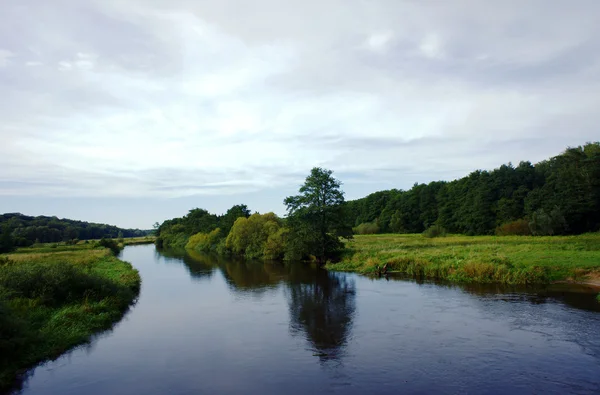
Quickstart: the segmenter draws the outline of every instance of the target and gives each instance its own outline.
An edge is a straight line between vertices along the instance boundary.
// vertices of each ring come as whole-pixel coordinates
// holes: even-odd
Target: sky
[[[197,206],[221,214],[234,204],[245,203],[252,211],[285,213],[284,198],[295,193],[313,166],[329,168],[342,183],[347,199],[356,199],[381,189],[409,189],[414,183],[458,179],[477,169],[493,169],[505,163],[528,160],[534,163],[560,153],[567,147],[600,140],[600,2],[596,0],[453,0],[53,0],[0,0],[0,212],[19,212],[30,215],[49,215],[146,229],[166,219],[181,216]]]

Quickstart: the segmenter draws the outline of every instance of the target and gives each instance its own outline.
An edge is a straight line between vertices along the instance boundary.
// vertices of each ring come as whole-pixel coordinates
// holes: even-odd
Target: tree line
[[[0,252],[7,252],[18,246],[30,246],[36,243],[54,243],[66,241],[99,239],[106,238],[139,237],[148,235],[152,230],[125,229],[110,225],[81,221],[44,216],[28,216],[18,213],[0,214]]]
[[[272,212],[263,214],[257,213],[251,214],[247,206],[243,204],[233,206],[224,215],[215,215],[203,209],[196,208],[189,211],[184,217],[167,220],[160,224],[156,224],[157,247],[185,248],[191,250],[243,256],[247,258],[259,258],[281,260],[313,259],[322,263],[330,259],[337,259],[344,248],[341,237],[351,237],[352,231],[345,214],[344,194],[341,188],[341,182],[332,176],[332,171],[320,168],[313,168],[296,196],[287,197],[284,201],[288,212],[286,218],[281,218]]]
[[[449,232],[470,235],[538,235],[577,234],[600,230],[600,143],[596,142],[573,148],[569,148],[559,155],[535,164],[523,160],[517,167],[509,163],[491,171],[477,170],[465,177],[449,182],[437,181],[426,184],[415,184],[409,191],[394,189],[372,193],[363,199],[345,202],[340,180],[334,178],[330,170],[314,167],[297,194],[284,199],[288,215],[283,219],[272,213],[251,213],[246,205],[235,205],[222,215],[215,215],[198,208],[189,211],[186,216],[165,221],[157,225],[157,247],[177,247],[200,251],[239,255],[249,258],[284,259],[314,259],[320,262],[338,257],[344,248],[341,238],[351,238],[353,233],[422,233],[434,237]]]
[[[357,233],[421,233],[432,227],[450,232],[470,235],[507,234],[534,235],[575,234],[600,230],[600,142],[593,142],[574,148],[569,148],[559,155],[535,164],[524,161],[515,166],[509,163],[491,171],[477,170],[465,177],[451,182],[438,181],[425,184],[416,184],[408,191],[393,189],[373,193],[364,198],[348,202],[347,207],[350,219]]]

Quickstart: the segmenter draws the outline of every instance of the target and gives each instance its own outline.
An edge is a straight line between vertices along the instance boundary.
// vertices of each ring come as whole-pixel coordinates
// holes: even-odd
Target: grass
[[[139,293],[140,279],[138,272],[128,263],[119,260],[106,248],[97,247],[92,243],[73,246],[57,246],[49,253],[44,245],[34,248],[22,249],[12,254],[0,255],[0,391],[19,384],[17,378],[29,369],[42,361],[55,358],[66,351],[89,340],[93,334],[109,328],[122,317]]]
[[[145,236],[143,237],[124,238],[121,243],[123,246],[132,245],[150,244],[154,244],[157,237],[153,236]]]
[[[548,283],[558,281],[587,281],[600,278],[600,233],[575,236],[534,237],[527,236],[453,236],[434,238],[426,238],[421,235],[359,235],[347,244],[348,250],[341,262],[327,265],[329,270],[352,271],[368,274],[375,274],[385,272],[396,272],[417,277],[423,277],[462,282],[521,284]]]

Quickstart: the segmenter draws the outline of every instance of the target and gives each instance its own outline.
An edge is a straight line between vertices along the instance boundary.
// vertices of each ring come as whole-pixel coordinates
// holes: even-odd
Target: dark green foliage
[[[557,234],[563,234],[567,229],[566,221],[559,207],[555,207],[550,213],[546,213],[543,208],[536,210],[531,216],[531,221],[528,223],[532,234],[538,236],[551,236]]]
[[[600,230],[600,142],[569,149],[557,156],[534,165],[529,162],[522,162],[516,167],[509,163],[491,171],[476,171],[463,178],[450,182],[434,182],[427,184],[415,184],[409,191],[395,190],[376,192],[362,199],[346,202],[353,225],[377,221],[380,233],[420,233],[435,223],[441,225],[450,232],[472,235],[493,234],[499,226],[519,220],[525,220],[532,223],[531,231],[537,235],[566,234],[577,234]]]
[[[329,259],[337,259],[345,245],[340,241],[340,237],[351,238],[352,230],[348,223],[346,209],[344,205],[344,193],[340,190],[341,182],[332,176],[332,171],[320,168],[313,168],[303,184],[299,189],[300,195],[287,197],[284,201],[288,212],[288,218],[287,225],[290,230],[288,237],[288,256],[296,257],[310,255],[314,256],[319,263],[324,263]]]
[[[109,249],[115,256],[119,254],[122,249],[122,246],[117,243],[118,242],[110,238],[102,238],[98,243],[98,245]]]
[[[15,242],[11,234],[10,228],[6,225],[5,224],[0,231],[0,253],[5,253],[12,252],[15,248]]]
[[[158,248],[184,248],[187,244],[191,236],[200,233],[208,234],[219,227],[222,240],[226,237],[238,217],[248,218],[250,215],[250,211],[245,204],[232,206],[224,215],[217,215],[209,213],[207,210],[197,208],[190,210],[186,216],[179,218],[175,218],[165,221],[159,225],[155,225],[155,233],[157,237],[155,243]]]
[[[104,237],[117,238],[120,234],[124,237],[140,237],[145,236],[151,231],[147,230],[131,229],[121,229],[115,226],[64,219],[58,219],[57,217],[37,216],[38,217],[27,216],[17,213],[9,213],[5,214],[0,214],[0,226],[8,227],[15,244],[20,247],[32,246],[35,243],[53,243],[77,239],[79,240],[100,239]]]
[[[427,229],[423,232],[423,236],[428,238],[445,237],[447,234],[446,230],[441,226],[436,224],[437,225],[433,225]]]

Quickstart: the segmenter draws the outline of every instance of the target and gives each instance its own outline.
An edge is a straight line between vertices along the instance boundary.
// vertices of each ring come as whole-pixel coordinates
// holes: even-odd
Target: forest
[[[523,160],[516,167],[509,163],[491,171],[478,170],[460,179],[448,182],[436,181],[425,184],[416,184],[407,191],[395,189],[373,193],[364,198],[347,202],[348,215],[356,233],[362,234],[379,233],[421,233],[434,225],[446,232],[470,235],[541,235],[578,234],[600,230],[600,143],[596,142],[573,148],[569,148],[559,155],[535,164]]]
[[[36,243],[54,243],[66,241],[124,237],[139,237],[148,235],[151,230],[127,229],[119,228],[115,226],[67,219],[60,219],[56,217],[40,216],[28,216],[18,213],[0,214],[0,253],[4,248],[9,249],[13,246],[19,247],[30,246]]]
[[[338,257],[344,248],[340,238],[351,238],[353,234],[400,233],[423,233],[434,236],[450,233],[470,235],[523,235],[544,236],[578,234],[600,230],[600,143],[596,142],[573,148],[569,148],[559,155],[535,164],[523,160],[516,167],[509,163],[491,171],[477,170],[465,177],[452,181],[435,181],[428,184],[415,184],[409,191],[394,189],[373,193],[362,199],[345,201],[340,182],[331,176],[332,171],[314,168],[297,196],[288,197],[284,201],[288,211],[287,217],[281,218],[273,213],[252,214],[246,205],[235,205],[221,216],[196,207],[183,217],[167,220],[157,226],[157,247],[170,247],[243,256],[250,258],[283,259],[300,259],[313,258],[320,261]]]

